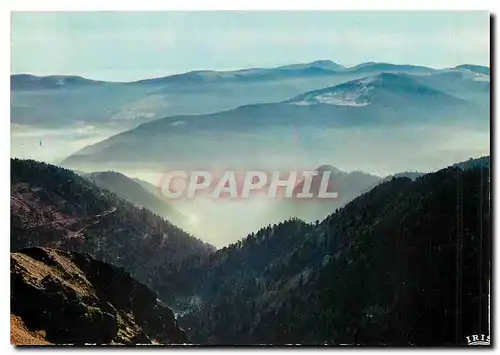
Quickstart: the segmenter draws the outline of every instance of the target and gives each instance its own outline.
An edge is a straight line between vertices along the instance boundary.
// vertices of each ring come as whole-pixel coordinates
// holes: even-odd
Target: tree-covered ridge
[[[218,265],[219,273],[206,274],[194,289],[195,309],[179,319],[194,342],[220,344],[251,343],[264,344],[376,344],[425,345],[464,344],[466,334],[488,333],[488,286],[491,278],[489,169],[476,167],[468,170],[451,167],[416,179],[399,178],[383,183],[351,202],[316,226],[304,226],[298,221],[289,221],[286,228],[274,228],[273,238],[290,240],[286,255],[262,255],[263,248],[256,248],[248,259],[267,258],[267,267],[252,273],[226,262]],[[243,249],[234,247],[218,252],[218,260],[238,260]],[[203,284],[213,285],[213,293],[198,292]],[[294,239],[294,227],[303,229],[300,238]],[[242,245],[248,245],[249,237]]]
[[[244,239],[216,251],[208,255],[193,255],[185,259],[181,263],[174,265],[168,261],[159,268],[156,280],[155,287],[165,299],[179,302],[178,306],[185,307],[185,301],[195,295],[209,301],[220,291],[221,283],[234,281],[238,279],[258,277],[268,268],[272,260],[279,260],[287,255],[307,237],[307,233],[311,230],[311,225],[297,219],[293,219],[265,227],[256,232],[249,235]]]
[[[366,344],[428,345],[464,344],[466,335],[488,333],[488,289],[491,278],[490,199],[490,165],[471,161],[416,178],[399,177],[383,182],[318,223],[310,224],[294,219],[266,227],[227,247],[216,251],[147,210],[139,209],[68,170],[32,161],[12,160],[11,181],[11,249],[38,245],[88,252],[100,259],[122,266],[138,279],[150,286],[177,311],[183,311],[178,320],[192,342],[204,344]]]
[[[139,208],[145,208],[177,225],[184,222],[185,216],[166,203],[165,199],[160,198],[149,191],[137,181],[117,172],[111,171],[103,171],[84,174],[82,176],[102,188],[110,191],[114,193],[118,196],[130,202]],[[159,194],[159,188],[157,188],[156,194]]]
[[[471,158],[466,161],[461,162],[453,165],[454,167],[458,167],[464,170],[470,169],[475,167],[479,167],[490,168],[490,156],[488,155],[489,156],[485,156],[475,159]]]
[[[214,251],[213,247],[197,239],[146,209],[140,209],[110,192],[99,187],[69,170],[48,164],[29,160],[11,159],[11,250],[16,251],[22,248],[35,246],[52,247],[82,252],[87,252],[97,258],[123,267],[139,280],[150,285],[156,268],[167,260],[174,264],[191,255],[203,255]]]

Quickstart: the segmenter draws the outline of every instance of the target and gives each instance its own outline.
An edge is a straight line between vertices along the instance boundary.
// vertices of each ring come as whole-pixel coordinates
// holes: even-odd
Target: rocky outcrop
[[[95,260],[87,254],[44,248],[28,248],[11,254],[11,313],[28,334],[35,334],[43,341],[58,344],[178,344],[187,342],[184,331],[178,327],[173,312],[159,301],[156,294],[146,286],[133,279],[130,275],[122,269],[107,263]],[[22,345],[31,345],[22,343],[22,337],[18,337]]]

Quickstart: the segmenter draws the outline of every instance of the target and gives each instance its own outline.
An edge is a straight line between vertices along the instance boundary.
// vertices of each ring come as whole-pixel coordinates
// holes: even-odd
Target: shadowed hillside
[[[213,247],[197,239],[146,209],[139,209],[123,199],[68,170],[51,165],[34,161],[12,159],[11,164],[11,250],[16,251],[25,247],[38,246],[57,248],[89,253],[94,257],[123,267],[140,281],[150,285],[152,272],[167,259],[174,264],[179,262],[189,255],[204,255],[212,251]]]
[[[120,173],[111,171],[95,172],[82,175],[99,186],[112,192],[130,202],[139,208],[143,207],[167,219],[171,222],[178,226],[185,222],[185,217],[159,197],[159,188],[153,193],[143,186],[147,182],[139,182]]]
[[[189,299],[184,290],[191,289],[191,311],[179,319],[195,342],[215,344],[298,344],[372,344],[425,345],[464,344],[466,335],[488,332],[488,288],[491,277],[489,171],[485,168],[459,169],[451,167],[416,179],[397,178],[379,185],[316,225],[306,225],[294,220],[267,228],[235,245],[219,251],[197,265],[196,259],[182,267],[182,276],[171,275],[171,280],[188,280],[189,287],[180,288],[183,300]],[[248,263],[240,260],[250,260],[263,268],[247,267]],[[188,277],[190,269],[195,276],[202,272],[199,278]]]
[[[185,343],[187,339],[184,332],[178,326],[171,310],[160,303],[155,293],[142,284],[134,280],[124,270],[103,262],[97,261],[86,254],[43,248],[29,248],[11,254],[11,323],[13,327],[14,343],[18,345],[61,344],[153,344]]]

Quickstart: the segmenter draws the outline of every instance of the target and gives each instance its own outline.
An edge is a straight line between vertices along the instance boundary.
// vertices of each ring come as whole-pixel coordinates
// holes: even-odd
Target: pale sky
[[[78,75],[94,79],[117,81],[128,81],[162,76],[199,69],[227,70],[254,67],[266,67],[328,59],[347,66],[369,61],[422,65],[438,68],[449,67],[465,63],[489,66],[489,13],[483,12],[310,12],[71,12],[12,12],[11,39],[11,70],[12,74],[27,73],[38,75]]]

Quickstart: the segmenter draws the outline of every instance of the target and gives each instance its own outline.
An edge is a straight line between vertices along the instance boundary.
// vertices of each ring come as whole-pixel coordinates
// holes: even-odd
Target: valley
[[[251,68],[229,71],[202,70],[130,82],[110,82],[74,76],[38,76],[22,74],[11,75],[11,232],[11,341],[16,344],[121,344],[280,345],[291,344],[337,346],[343,344],[409,346],[460,345],[467,335],[487,333],[489,285],[491,278],[490,68],[466,64],[440,69],[414,65],[368,62],[348,67],[326,60],[267,68]],[[315,172],[310,181],[299,174],[289,187],[290,196],[264,194],[278,172]],[[182,172],[187,193],[171,198],[171,172]],[[317,198],[332,186],[336,198],[299,199],[298,195],[306,188]],[[256,175],[268,179],[250,194]],[[239,193],[246,180],[248,194]]]

